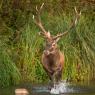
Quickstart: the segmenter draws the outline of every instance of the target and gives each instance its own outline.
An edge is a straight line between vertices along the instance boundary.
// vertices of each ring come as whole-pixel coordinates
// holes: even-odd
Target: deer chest
[[[51,67],[55,67],[56,66],[58,62],[56,57],[52,55],[50,55],[47,57],[48,61],[48,65]]]

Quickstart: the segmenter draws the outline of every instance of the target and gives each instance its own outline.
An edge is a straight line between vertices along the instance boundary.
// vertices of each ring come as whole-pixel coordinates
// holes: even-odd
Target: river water
[[[0,95],[15,95],[15,90],[18,89],[22,89],[23,88],[28,90],[29,94],[30,95],[51,95],[50,89],[49,91],[48,86],[48,84],[37,84],[27,83],[23,83],[21,84],[16,86],[12,86],[7,88],[0,88]],[[62,87],[63,91],[63,92],[58,95],[95,95],[95,82],[88,82],[90,83],[87,82],[83,83],[85,82],[81,83],[63,83],[64,85],[63,89]],[[60,88],[58,87],[56,90],[57,90]],[[54,92],[56,91],[54,91],[52,94],[55,94]]]

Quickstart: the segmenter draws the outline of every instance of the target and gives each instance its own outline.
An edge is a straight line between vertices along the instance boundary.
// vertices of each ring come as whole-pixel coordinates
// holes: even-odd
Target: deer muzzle
[[[50,51],[48,50],[44,50],[44,54],[47,55],[51,54],[50,53]]]

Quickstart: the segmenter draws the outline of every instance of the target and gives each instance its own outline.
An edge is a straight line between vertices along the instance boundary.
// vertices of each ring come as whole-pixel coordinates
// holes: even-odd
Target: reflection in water
[[[29,94],[27,90],[28,89],[20,88],[19,89],[15,89],[15,95],[28,95]]]

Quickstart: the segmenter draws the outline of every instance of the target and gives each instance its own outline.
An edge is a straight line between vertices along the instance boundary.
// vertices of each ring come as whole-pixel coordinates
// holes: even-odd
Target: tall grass
[[[20,47],[20,53],[19,57],[20,57],[18,64],[18,68],[20,69],[22,77],[22,80],[25,81],[40,82],[42,82],[44,79],[45,81],[47,76],[42,68],[41,62],[42,46],[41,46],[43,42],[43,41],[39,36],[37,32],[38,31],[36,27],[32,25],[32,28],[31,25],[30,26],[28,22],[25,27],[21,30],[22,32],[20,39],[20,43],[19,41],[17,48],[19,49]]]
[[[95,25],[95,23],[92,19],[94,18],[85,17],[82,15],[78,25],[77,25],[75,29],[71,31],[69,35],[64,39],[68,41],[69,42],[64,41],[63,46],[64,46],[63,49],[64,50],[66,59],[65,64],[65,71],[63,74],[63,77],[65,72],[65,76],[65,77],[70,79],[71,80],[77,80],[75,81],[84,80],[89,80],[87,81],[94,79],[95,77],[94,72],[95,74],[95,72],[92,68],[94,65],[95,67],[95,58],[94,60],[95,54],[94,49],[95,49],[94,47],[95,43],[94,39],[95,39],[94,35],[95,35],[94,31],[95,29],[93,25]],[[93,72],[93,75],[90,74]]]
[[[14,63],[9,55],[10,53],[10,49],[9,51],[8,47],[6,47],[5,43],[1,43],[1,40],[0,43],[0,87],[6,87],[10,85],[14,85],[19,83],[20,81],[20,77],[21,79],[20,73],[17,67],[16,68],[16,64]]]

